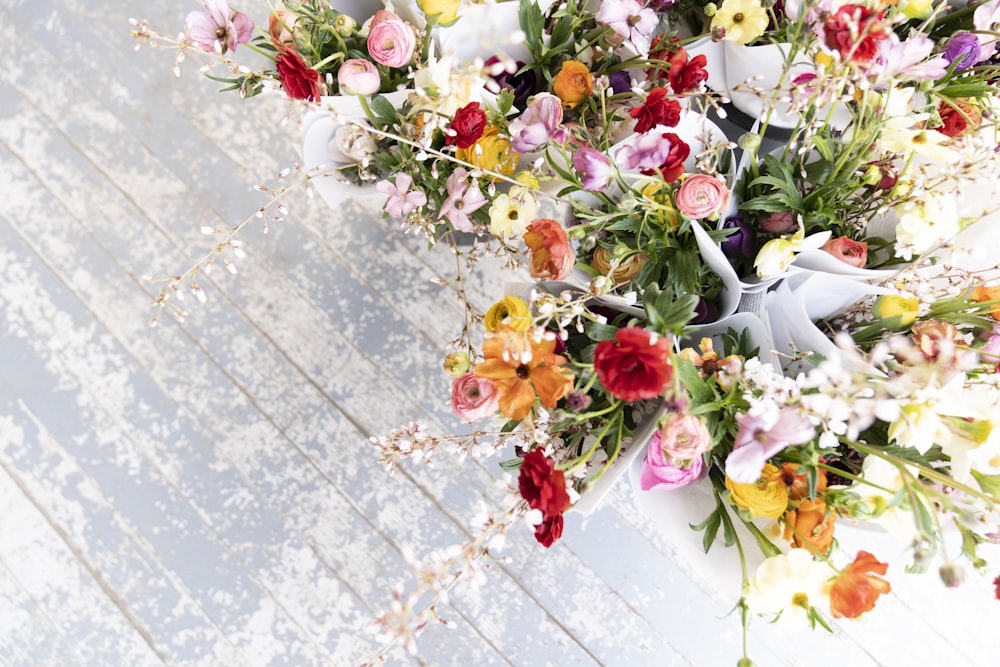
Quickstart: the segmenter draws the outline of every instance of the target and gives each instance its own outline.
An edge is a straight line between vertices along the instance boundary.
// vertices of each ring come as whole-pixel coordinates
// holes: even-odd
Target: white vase
[[[374,191],[374,184],[361,186],[349,183],[339,175],[337,168],[358,163],[337,148],[333,141],[338,130],[351,121],[361,121],[367,118],[359,98],[353,94],[321,97],[321,108],[308,112],[303,117],[301,127],[303,163],[308,173],[315,174],[311,181],[311,185],[327,204],[334,208],[340,206],[344,199],[358,193]],[[403,104],[411,91],[402,90],[387,93],[383,96],[397,108]]]

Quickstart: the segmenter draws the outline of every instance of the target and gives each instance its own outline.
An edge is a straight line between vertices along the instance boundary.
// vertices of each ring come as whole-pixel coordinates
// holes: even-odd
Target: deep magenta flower
[[[487,199],[483,195],[479,187],[474,181],[470,182],[466,168],[459,167],[447,178],[446,185],[448,196],[442,205],[439,214],[439,218],[446,218],[456,230],[464,232],[473,232],[473,227],[469,215],[487,203]]]
[[[224,53],[228,50],[235,51],[238,45],[248,43],[252,36],[254,24],[245,13],[232,10],[227,0],[205,0],[205,12],[197,11],[190,12],[184,21],[189,38],[198,45],[207,50],[214,51],[218,47]]]
[[[815,427],[803,413],[794,408],[788,407],[758,415],[744,414],[737,415],[736,419],[740,427],[734,442],[734,448],[725,461],[726,475],[735,482],[749,484],[757,481],[765,464],[772,458],[789,446],[807,443],[816,437]]]

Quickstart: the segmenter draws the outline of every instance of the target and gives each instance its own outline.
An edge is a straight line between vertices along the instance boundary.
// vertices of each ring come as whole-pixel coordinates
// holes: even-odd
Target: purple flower
[[[190,12],[184,21],[189,38],[198,45],[207,50],[214,51],[218,47],[224,53],[228,50],[235,51],[238,45],[248,43],[252,36],[254,24],[245,13],[232,10],[226,0],[206,0],[205,5],[206,12],[196,11]]]
[[[409,191],[413,178],[407,173],[398,173],[394,184],[387,180],[382,180],[376,184],[376,189],[388,197],[384,209],[392,218],[399,220],[403,219],[413,211],[425,205],[427,201],[425,193],[419,190]]]
[[[604,0],[595,17],[598,23],[606,25],[612,29],[619,38],[630,41],[634,46],[639,55],[646,56],[649,50],[652,34],[657,27],[659,22],[655,12],[651,9],[643,7],[638,0]]]
[[[740,426],[734,442],[734,448],[727,458],[725,466],[727,477],[738,483],[754,483],[759,477],[766,462],[789,446],[803,444],[816,438],[815,428],[807,417],[795,408],[787,407],[776,411],[769,411],[762,415],[739,414],[735,417]]]
[[[719,313],[718,308],[714,302],[699,295],[694,314],[690,324],[704,324],[716,321]]]
[[[754,256],[754,236],[744,221],[742,216],[736,215],[726,218],[722,229],[732,229],[736,230],[721,242],[721,249],[728,258],[748,258]]]
[[[650,441],[643,464],[640,479],[640,486],[644,491],[656,488],[665,489],[678,488],[687,485],[700,479],[704,472],[704,464],[701,456],[696,456],[686,463],[686,467],[678,466],[672,458],[664,452],[661,443],[661,435],[658,430]]]
[[[621,147],[616,154],[617,159],[629,170],[654,170],[662,166],[667,160],[672,145],[670,141],[663,133],[655,132],[651,132],[634,137],[634,141]]]
[[[446,218],[456,230],[464,232],[473,232],[473,226],[469,215],[487,203],[477,184],[468,180],[468,173],[465,168],[459,167],[447,178],[446,185],[448,196],[442,205],[439,214],[439,218]]]
[[[632,89],[632,81],[628,72],[624,70],[618,70],[608,75],[609,85],[614,94],[622,94],[630,92]]]
[[[970,68],[978,62],[981,54],[981,47],[978,38],[975,34],[967,32],[958,32],[949,38],[945,44],[943,56],[950,63],[955,63],[955,71],[961,71]]]
[[[562,142],[566,140],[567,132],[561,126],[563,118],[563,111],[562,102],[557,96],[547,93],[541,93],[533,98],[521,116],[510,124],[509,129],[512,139],[512,148],[519,153],[529,153],[537,150],[549,141]]]
[[[520,71],[526,64],[517,60],[513,73],[502,69],[499,73],[490,76],[499,88],[511,91],[513,95],[513,103],[516,108],[524,109],[529,98],[536,91],[536,76],[533,70]],[[493,56],[485,61],[485,71],[492,71],[502,60],[497,56]]]
[[[595,192],[601,192],[608,184],[611,166],[607,157],[599,151],[590,147],[582,147],[575,152],[572,160],[573,168],[583,175],[582,184],[583,189]]]

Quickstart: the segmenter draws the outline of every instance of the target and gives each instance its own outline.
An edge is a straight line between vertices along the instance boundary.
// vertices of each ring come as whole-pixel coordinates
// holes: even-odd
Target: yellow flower
[[[560,70],[553,79],[553,92],[562,101],[564,105],[571,108],[576,106],[591,95],[593,90],[593,76],[588,66],[581,62],[574,60],[569,60],[563,62]]]
[[[794,259],[796,254],[805,250],[818,249],[833,235],[831,231],[817,232],[805,238],[804,231],[800,228],[794,235],[777,238],[766,242],[758,253],[754,266],[760,279],[765,280],[776,277],[785,271]]]
[[[450,375],[454,377],[460,377],[469,371],[471,367],[471,362],[467,353],[463,352],[453,352],[447,355],[443,364],[443,369]]]
[[[487,331],[492,333],[497,331],[503,326],[518,332],[527,330],[532,321],[527,303],[523,299],[513,296],[508,296],[492,305],[484,317],[484,326]]]
[[[934,3],[934,0],[905,0],[899,5],[899,9],[910,19],[926,19],[931,15]]]
[[[534,198],[522,188],[515,186],[511,191],[510,195],[503,193],[497,195],[490,207],[490,232],[498,237],[511,238],[521,236],[526,230],[528,225],[535,219],[537,212],[537,204]]]
[[[454,23],[458,19],[459,0],[416,0],[419,7],[427,17],[437,16],[436,25],[448,26]]]
[[[784,482],[779,468],[772,464],[766,464],[762,471],[760,478],[754,483],[746,484],[733,482],[727,475],[725,479],[726,488],[730,491],[733,502],[739,507],[748,511],[754,516],[776,519],[784,514],[788,505],[788,487]]]
[[[901,330],[907,328],[916,320],[919,313],[919,302],[916,298],[890,294],[879,296],[876,300],[872,312],[875,317],[883,321],[886,326],[893,330]]]
[[[456,157],[471,164],[480,169],[497,172],[507,175],[513,174],[516,169],[520,154],[512,150],[510,139],[500,135],[499,129],[495,126],[489,124],[477,142],[466,149],[459,148],[456,152]]]
[[[598,246],[594,250],[592,258],[592,265],[601,274],[610,276],[613,282],[618,285],[630,282],[638,276],[641,270],[648,262],[649,256],[643,252],[628,254],[612,268],[612,261],[615,257],[613,252],[608,250],[602,246]]]
[[[763,35],[769,23],[769,18],[767,12],[758,0],[724,0],[712,19],[711,27],[713,31],[723,29],[725,39],[741,44],[748,44]]]

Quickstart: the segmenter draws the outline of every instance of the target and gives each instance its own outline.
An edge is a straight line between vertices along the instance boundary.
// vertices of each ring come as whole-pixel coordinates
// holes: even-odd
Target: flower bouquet
[[[519,1],[511,44],[486,43],[478,55],[448,47],[463,30],[463,4],[417,2],[423,14],[381,10],[361,26],[323,1],[288,3],[271,13],[270,29],[251,42],[242,14],[215,0],[203,18],[190,19],[178,53],[199,50],[232,68],[230,84],[248,96],[266,88],[281,89],[314,112],[327,94],[351,94],[364,116],[349,118],[326,105],[332,121],[306,153],[329,151],[329,134],[340,134],[338,173],[385,194],[384,213],[434,242],[443,240],[470,266],[485,253],[500,255],[516,281],[526,272],[538,283],[480,313],[466,300],[466,325],[443,364],[451,376],[454,415],[469,423],[494,420],[498,427],[443,439],[412,423],[374,442],[390,469],[406,457],[428,459],[446,444],[460,454],[507,452],[499,467],[518,476],[507,508],[490,516],[481,534],[445,567],[452,583],[516,521],[525,519],[546,548],[560,538],[566,511],[592,509],[606,487],[635,461],[637,494],[709,490],[702,515],[690,517],[708,550],[719,538],[739,549],[742,589],[733,593],[745,627],[755,615],[797,619],[830,628],[828,616],[854,618],[871,610],[892,584],[886,555],[837,549],[837,526],[872,521],[889,529],[912,553],[911,569],[924,569],[942,553],[941,576],[949,586],[960,580],[958,557],[985,573],[991,566],[982,551],[1000,534],[1000,431],[996,431],[1000,287],[992,265],[973,268],[955,239],[973,228],[995,250],[1000,236],[990,225],[998,204],[996,46],[1000,1],[951,9],[945,3],[725,0],[721,3],[608,0],[602,3]],[[738,45],[781,45],[776,74],[767,84],[708,89],[713,62],[684,46],[707,39]],[[425,626],[447,587],[426,581],[400,606],[413,613],[380,618],[390,644]],[[760,113],[746,129],[726,122],[731,93],[749,93]],[[275,62],[273,71],[249,72],[227,59],[237,45],[248,44]],[[456,232],[476,233],[483,241],[464,251],[454,243]],[[161,39],[139,23],[139,39]],[[986,194],[979,200],[961,196],[975,188]],[[761,554],[752,573],[751,541]],[[307,145],[318,121],[307,119]],[[306,186],[319,174],[305,170]]]

